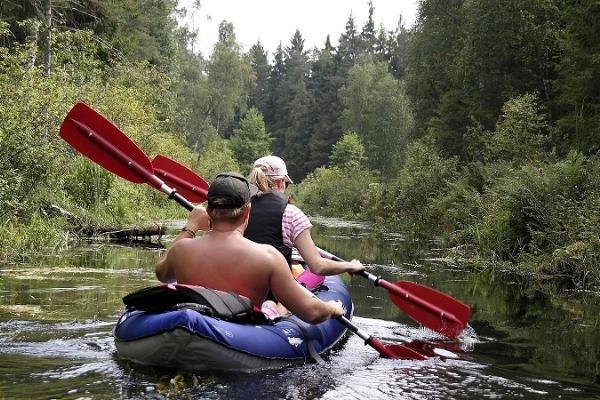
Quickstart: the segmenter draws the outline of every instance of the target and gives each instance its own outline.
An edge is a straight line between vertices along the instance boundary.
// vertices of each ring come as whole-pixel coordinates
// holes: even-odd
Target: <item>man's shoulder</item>
[[[257,257],[261,259],[261,262],[271,262],[276,263],[282,260],[286,261],[285,260],[279,251],[274,247],[268,244],[264,244],[258,243],[248,240],[249,244],[252,248],[253,252]]]

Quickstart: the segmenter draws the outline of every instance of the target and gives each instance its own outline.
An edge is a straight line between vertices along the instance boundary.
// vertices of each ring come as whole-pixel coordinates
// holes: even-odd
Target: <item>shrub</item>
[[[370,171],[354,167],[344,169],[344,168],[334,167],[330,168],[319,168],[309,175],[295,190],[296,200],[308,211],[318,213],[322,215],[353,218],[363,216],[366,209],[372,184],[376,184],[377,180]]]
[[[436,208],[436,200],[448,194],[451,182],[455,181],[458,176],[457,162],[456,158],[446,159],[439,156],[432,145],[420,142],[415,142],[407,148],[406,162],[400,170],[398,176],[391,181],[388,186],[383,188],[378,204],[379,211],[377,217],[391,224],[396,224],[415,233],[420,232],[424,233],[439,232],[445,224],[444,210]]]

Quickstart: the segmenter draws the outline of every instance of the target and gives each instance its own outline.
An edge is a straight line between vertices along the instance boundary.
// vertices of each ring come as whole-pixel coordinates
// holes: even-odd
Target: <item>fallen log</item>
[[[80,232],[89,237],[100,237],[104,236],[118,240],[133,240],[144,239],[150,241],[152,236],[158,236],[158,241],[166,231],[166,227],[158,224],[153,224],[145,226],[138,225],[116,226],[82,226]]]
[[[159,241],[168,228],[157,223],[153,223],[146,225],[140,225],[136,224],[117,226],[104,226],[92,223],[54,204],[49,204],[41,210],[46,216],[59,216],[65,218],[71,227],[71,230],[82,236],[89,238],[94,238],[107,237],[112,240],[125,241],[133,241],[142,240],[150,242],[153,236],[158,236],[157,240]]]

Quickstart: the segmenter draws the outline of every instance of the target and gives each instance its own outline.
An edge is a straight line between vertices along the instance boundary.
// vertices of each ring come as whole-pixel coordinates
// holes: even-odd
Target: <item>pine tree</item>
[[[271,68],[268,61],[267,54],[259,40],[258,42],[251,47],[248,54],[256,79],[256,85],[250,96],[250,105],[255,106],[263,115],[266,111],[268,102],[268,94],[269,76],[271,72]]]
[[[346,78],[347,72],[354,64],[359,53],[360,55],[361,44],[360,37],[356,29],[354,18],[351,14],[347,20],[345,32],[340,36],[336,60],[338,67],[338,74],[344,81]]]
[[[286,48],[285,57],[285,67],[286,73],[283,86],[284,92],[283,104],[285,104],[287,123],[280,133],[284,140],[284,146],[280,154],[286,162],[289,172],[297,179],[302,179],[309,171],[305,163],[306,153],[308,145],[310,126],[310,116],[309,112],[312,108],[312,98],[307,87],[307,83],[310,72],[310,66],[308,62],[308,54],[304,49],[304,40],[299,30],[296,30],[289,47]]]
[[[287,106],[285,101],[284,82],[286,75],[285,55],[281,43],[277,48],[274,57],[274,63],[272,67],[269,79],[267,105],[264,115],[267,128],[272,133],[274,141],[272,145],[272,149],[275,154],[280,154],[285,145],[283,129],[287,126],[288,122]]]
[[[313,64],[310,82],[310,89],[314,104],[313,109],[310,113],[311,117],[311,134],[306,164],[307,170],[313,170],[318,167],[326,165],[333,144],[337,142],[341,134],[341,128],[339,120],[342,108],[338,93],[344,82],[338,78],[335,56],[335,49],[331,44],[328,35],[324,48],[316,53],[316,58]]]
[[[369,8],[368,15],[368,19],[361,31],[360,36],[360,53],[374,54],[375,50],[376,38],[375,24],[373,18],[374,8],[373,1],[369,0],[368,4]]]

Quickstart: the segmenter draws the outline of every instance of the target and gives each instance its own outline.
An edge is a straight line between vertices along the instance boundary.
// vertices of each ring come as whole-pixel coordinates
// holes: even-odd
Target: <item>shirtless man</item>
[[[177,282],[183,284],[199,285],[222,291],[231,291],[248,297],[254,305],[260,306],[265,299],[269,288],[282,305],[303,320],[310,323],[317,323],[333,317],[344,315],[344,311],[340,304],[334,301],[324,302],[314,296],[295,281],[292,276],[285,258],[272,246],[253,242],[243,237],[243,233],[247,225],[250,208],[250,185],[244,176],[234,173],[219,174],[208,191],[208,205],[206,209],[199,206],[193,210],[185,226],[172,245],[161,258],[155,267],[156,276],[163,282]],[[195,238],[197,230],[209,231],[204,236]]]

